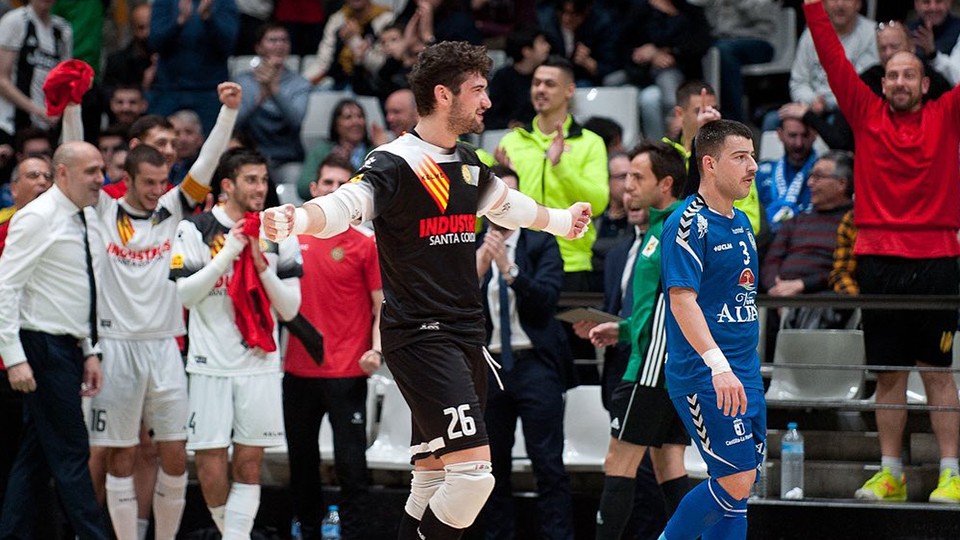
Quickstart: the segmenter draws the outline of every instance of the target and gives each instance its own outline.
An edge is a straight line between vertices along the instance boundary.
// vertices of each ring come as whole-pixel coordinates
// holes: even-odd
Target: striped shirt
[[[814,293],[828,289],[829,276],[833,265],[833,256],[837,243],[837,234],[838,226],[844,216],[851,208],[853,204],[847,204],[830,210],[799,215],[783,223],[772,244],[764,260],[761,270],[761,282],[765,291],[774,286],[777,276],[782,280],[802,279],[804,286],[804,293]]]

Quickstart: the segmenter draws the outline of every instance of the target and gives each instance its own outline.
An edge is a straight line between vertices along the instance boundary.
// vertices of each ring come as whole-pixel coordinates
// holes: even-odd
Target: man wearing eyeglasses
[[[4,249],[10,221],[14,213],[51,187],[53,174],[50,159],[44,155],[26,157],[13,171],[10,184],[14,205],[0,210],[0,254]],[[0,423],[0,432],[5,433],[0,443],[0,506],[1,508],[9,473],[18,449],[22,430],[22,399],[19,393],[11,390],[6,380],[5,368],[0,357]]]
[[[22,208],[48,189],[51,185],[53,176],[50,160],[46,155],[30,155],[15,167],[11,177],[10,186],[11,194],[14,202],[13,206],[0,209],[0,252],[2,252],[5,242],[10,219],[16,211]]]
[[[829,291],[828,281],[833,262],[833,253],[836,247],[838,226],[844,215],[853,207],[853,159],[851,153],[832,150],[815,162],[806,181],[809,188],[812,210],[785,222],[776,236],[764,260],[760,274],[763,288],[772,296],[791,296]],[[820,308],[798,308],[786,317],[788,328],[842,328],[848,316]]]
[[[895,53],[886,63],[883,84],[884,98],[877,97],[859,77],[846,57],[819,0],[805,0],[804,10],[818,54],[840,108],[852,128],[858,153],[870,158],[858,160],[853,177],[858,193],[855,206],[857,273],[862,294],[935,295],[958,295],[960,278],[958,270],[960,215],[960,168],[957,155],[960,138],[956,120],[960,114],[960,90],[955,88],[935,101],[922,101],[931,84],[917,55],[905,52]],[[867,359],[870,365],[896,366],[904,369],[877,373],[876,404],[904,406],[909,367],[944,367],[951,366],[953,339],[957,326],[957,310],[864,310],[862,318]],[[960,504],[960,477],[957,457],[960,416],[956,383],[951,372],[921,372],[929,406],[955,408],[929,413],[941,456],[939,486],[928,496],[931,502]],[[864,500],[904,501],[908,497],[902,461],[902,440],[907,414],[902,407],[876,410],[881,456],[881,469],[854,494]]]

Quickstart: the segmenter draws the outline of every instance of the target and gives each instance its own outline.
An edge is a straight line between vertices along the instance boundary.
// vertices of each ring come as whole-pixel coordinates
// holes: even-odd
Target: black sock
[[[693,487],[688,476],[685,475],[665,482],[660,486],[663,492],[668,514],[668,519],[674,512],[687,492]]]
[[[596,540],[619,540],[630,517],[633,505],[636,480],[632,478],[613,476],[605,476],[603,489],[596,518]]]
[[[417,528],[420,524],[420,521],[416,519],[404,511],[399,527],[398,536],[398,540],[419,540],[417,533]]]
[[[457,529],[443,523],[435,516],[429,505],[428,505],[421,519],[420,524],[416,532],[420,535],[417,540],[460,540],[463,533],[463,529]]]

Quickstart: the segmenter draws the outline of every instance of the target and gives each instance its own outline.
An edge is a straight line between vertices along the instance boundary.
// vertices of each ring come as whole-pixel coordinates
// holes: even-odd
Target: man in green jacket
[[[602,139],[598,135],[582,128],[569,113],[570,103],[575,91],[573,68],[569,61],[552,55],[534,71],[531,87],[531,100],[537,114],[530,125],[516,129],[504,136],[496,153],[497,160],[518,172],[521,191],[543,205],[565,207],[577,201],[589,202],[595,214],[602,213],[608,202],[609,193],[606,149]],[[585,291],[593,289],[591,282],[591,250],[597,232],[590,229],[583,238],[575,241],[557,239],[564,263],[565,280],[564,291]]]
[[[671,514],[689,487],[684,466],[684,453],[690,439],[668,397],[663,373],[666,356],[664,319],[665,301],[661,285],[660,256],[660,238],[665,220],[680,204],[678,199],[686,180],[686,168],[683,157],[674,147],[661,142],[645,142],[631,152],[631,167],[625,188],[629,195],[631,208],[649,208],[649,227],[641,242],[632,271],[632,313],[628,319],[596,325],[590,332],[592,343],[600,348],[622,341],[632,345],[630,360],[622,381],[613,392],[610,402],[611,438],[604,467],[605,479],[597,516],[596,536],[598,540],[619,539],[630,516],[637,470],[646,450],[650,448],[654,472]]]

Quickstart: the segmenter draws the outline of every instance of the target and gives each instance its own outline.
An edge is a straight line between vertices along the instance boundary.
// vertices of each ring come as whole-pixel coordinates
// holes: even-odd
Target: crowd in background
[[[261,153],[268,175],[260,209],[288,200],[305,200],[333,190],[361,165],[369,151],[413,129],[418,119],[415,99],[405,80],[421,49],[439,41],[463,40],[503,51],[508,61],[488,75],[492,107],[485,116],[486,129],[511,129],[493,153],[481,157],[541,204],[562,208],[578,201],[591,201],[597,220],[584,240],[557,242],[560,268],[550,268],[560,291],[605,293],[607,310],[617,314],[623,305],[632,261],[648,219],[623,191],[630,164],[625,153],[641,141],[624,140],[618,118],[580,118],[572,107],[573,87],[634,85],[638,90],[638,113],[644,139],[668,142],[689,162],[698,127],[720,117],[747,122],[759,131],[775,132],[783,151],[760,163],[753,191],[736,206],[747,214],[756,232],[763,261],[758,282],[761,291],[774,296],[823,293],[858,294],[854,173],[856,141],[831,86],[808,29],[801,33],[789,75],[763,82],[777,101],[745,83],[740,67],[772,61],[782,9],[799,9],[800,3],[769,0],[397,0],[389,3],[370,0],[235,0],[73,1],[33,0],[0,4],[0,250],[13,215],[51,187],[53,152],[77,130],[100,151],[106,194],[124,198],[131,178],[127,158],[141,144],[160,152],[169,187],[183,186],[222,113],[218,84],[232,79],[243,92],[227,147]],[[883,1],[876,22],[865,17],[862,0],[823,0],[826,13],[848,59],[874,94],[884,96],[884,66],[900,52],[917,54],[931,82],[923,100],[936,100],[960,82],[960,23],[951,0]],[[585,336],[568,326],[559,341],[557,394],[579,383],[604,383],[604,399],[627,365],[622,345],[607,347],[603,371],[572,365],[572,358],[593,358],[596,352]],[[43,85],[53,67],[73,57],[92,65],[96,78],[82,98],[79,126],[72,126],[48,107]],[[800,308],[769,318],[767,338],[772,345],[778,328],[850,328],[858,322],[848,311]],[[314,92],[352,91],[331,109],[324,139],[305,147],[302,125]],[[361,504],[367,488],[361,464],[344,462],[337,470],[348,482],[345,530],[363,530],[350,510]],[[366,378],[380,364],[366,354],[379,338],[371,334],[353,348],[366,360],[341,374],[313,373],[303,361],[309,351],[296,350],[304,377]],[[567,505],[568,481],[563,470],[544,471],[542,495]],[[373,299],[354,316],[368,327],[377,316],[379,277],[354,284]],[[703,82],[703,57],[712,46],[719,50],[719,87]],[[357,95],[377,98],[387,125],[371,125]],[[229,200],[218,176],[208,181],[213,196],[197,203],[205,210]],[[364,250],[362,269],[376,274],[371,242],[359,235],[351,241]],[[318,514],[321,501],[309,498],[298,512]],[[231,71],[231,58],[250,54],[250,64]],[[302,312],[321,311],[304,289]],[[300,437],[309,440],[319,426],[297,425]],[[548,526],[563,531],[570,526],[555,514]],[[295,377],[284,383],[284,392],[297,391]],[[304,494],[316,488],[310,482],[294,487]],[[323,276],[312,275],[309,282],[320,288]],[[301,380],[300,397],[313,389]],[[286,410],[288,431],[296,422]]]

